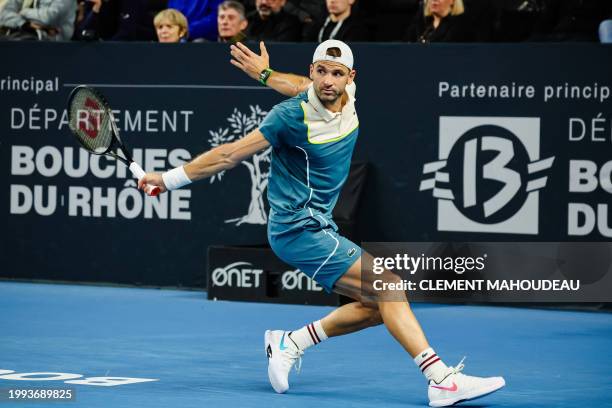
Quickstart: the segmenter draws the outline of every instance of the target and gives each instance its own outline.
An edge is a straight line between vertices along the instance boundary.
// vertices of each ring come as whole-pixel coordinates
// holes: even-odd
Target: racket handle
[[[131,162],[129,168],[133,175],[139,180],[143,178],[146,174],[144,170],[140,166],[140,165],[135,162]],[[145,193],[150,196],[157,196],[160,192],[159,187],[147,184],[144,189]]]

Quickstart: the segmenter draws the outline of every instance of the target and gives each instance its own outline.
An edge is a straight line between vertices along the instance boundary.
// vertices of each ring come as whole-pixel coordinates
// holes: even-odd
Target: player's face
[[[174,43],[179,42],[182,34],[181,29],[177,24],[173,24],[168,21],[161,21],[156,27],[156,32],[160,43]]]
[[[343,95],[347,84],[351,83],[355,75],[355,71],[348,68],[342,64],[326,61],[320,61],[311,66],[310,71],[310,78],[312,79],[314,89],[321,102],[326,103],[334,103],[337,99]]]
[[[330,14],[339,15],[343,13],[352,6],[355,0],[327,0],[326,2],[328,11]]]
[[[282,8],[287,0],[256,0],[256,8],[259,14],[264,17],[268,17],[273,13],[278,13]]]
[[[245,29],[247,25],[247,21],[244,19],[242,17],[238,11],[232,8],[228,8],[219,10],[218,17],[218,31],[219,37],[224,38],[230,38],[235,36]]]

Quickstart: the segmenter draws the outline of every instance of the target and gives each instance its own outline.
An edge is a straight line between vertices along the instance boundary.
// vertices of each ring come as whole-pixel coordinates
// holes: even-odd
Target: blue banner
[[[80,150],[67,126],[66,101],[72,87],[88,83],[105,94],[116,114],[122,139],[147,171],[161,171],[180,164],[217,145],[245,136],[284,97],[252,80],[231,65],[226,44],[190,44],[66,43],[56,44],[0,43],[0,153],[3,165],[0,182],[5,197],[0,204],[3,229],[0,259],[2,277],[201,287],[206,285],[207,248],[212,245],[266,245],[268,151],[261,152],[235,169],[158,198],[145,197],[133,187],[136,183],[123,164]],[[354,46],[360,133],[354,159],[369,162],[372,170],[366,186],[359,221],[362,241],[525,241],[609,241],[612,237],[610,199],[612,192],[612,49],[598,44],[482,44],[474,45],[358,44]],[[313,44],[270,44],[269,49],[273,69],[307,75]]]

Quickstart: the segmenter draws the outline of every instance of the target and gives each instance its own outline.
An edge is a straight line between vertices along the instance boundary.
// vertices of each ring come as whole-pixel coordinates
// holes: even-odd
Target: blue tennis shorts
[[[350,240],[338,234],[338,226],[330,219],[319,215],[315,217],[311,217],[288,223],[275,222],[271,217],[268,223],[268,239],[275,254],[285,262],[301,271],[315,281],[328,292],[332,292],[335,283],[361,255],[361,248]]]

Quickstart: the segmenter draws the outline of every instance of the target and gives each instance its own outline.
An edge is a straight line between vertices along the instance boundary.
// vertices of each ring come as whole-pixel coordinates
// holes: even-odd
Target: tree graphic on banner
[[[267,215],[265,210],[263,197],[268,184],[269,167],[272,147],[257,153],[247,160],[240,162],[248,169],[251,179],[251,197],[247,214],[241,217],[226,220],[225,223],[233,223],[238,226],[244,223],[251,224],[267,224]],[[209,143],[213,147],[240,139],[247,135],[248,133],[257,128],[268,112],[262,110],[258,105],[249,105],[250,112],[244,113],[235,108],[233,112],[227,119],[230,127],[220,128],[216,131],[209,131],[210,136]],[[223,171],[211,177],[210,182],[221,181],[226,171]]]

